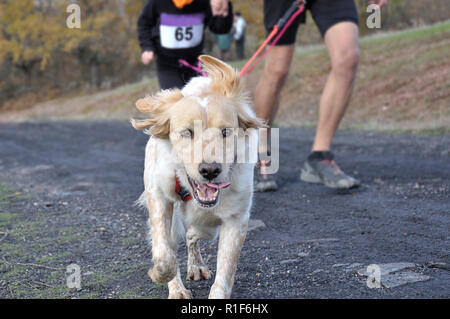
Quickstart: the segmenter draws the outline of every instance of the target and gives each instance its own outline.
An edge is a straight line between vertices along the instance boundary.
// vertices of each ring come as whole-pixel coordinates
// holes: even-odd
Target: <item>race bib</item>
[[[194,47],[199,45],[203,39],[204,19],[204,13],[188,14],[170,14],[162,13],[160,20],[160,38],[161,46],[168,49],[182,49]]]

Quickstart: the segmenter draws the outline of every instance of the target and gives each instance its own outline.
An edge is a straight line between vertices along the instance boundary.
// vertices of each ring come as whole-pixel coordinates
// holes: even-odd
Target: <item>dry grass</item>
[[[72,97],[65,97],[37,104],[27,110],[9,111],[1,113],[0,122],[11,122],[55,120],[127,120],[132,116],[138,114],[133,105],[137,99],[157,90],[158,88],[157,81],[153,79],[123,86],[119,88],[110,90],[102,91],[97,93]]]
[[[341,127],[368,130],[448,131],[450,124],[450,38],[450,21],[423,28],[368,37],[361,40],[361,62],[355,89],[351,104]],[[64,119],[89,120],[109,119],[114,120],[127,120],[136,114],[134,103],[137,99],[158,90],[157,82],[153,79],[90,95],[58,99],[38,104],[30,109],[0,113],[0,122],[19,121],[57,120]],[[276,122],[280,126],[314,126],[317,120],[317,108],[322,90],[330,68],[328,55],[324,46],[314,46],[305,48],[298,48],[289,79],[282,95],[282,103]],[[253,90],[261,74],[262,67],[259,67],[249,75],[247,80],[249,88]],[[236,62],[235,67],[241,67],[244,62]]]
[[[342,124],[343,127],[370,130],[406,130],[410,131],[441,130],[447,131],[450,126],[450,49],[450,22],[425,28],[367,38],[361,41],[361,61],[353,98]],[[277,123],[281,126],[313,126],[317,120],[317,108],[322,90],[330,67],[325,47],[316,47],[304,52],[299,51],[283,96]]]

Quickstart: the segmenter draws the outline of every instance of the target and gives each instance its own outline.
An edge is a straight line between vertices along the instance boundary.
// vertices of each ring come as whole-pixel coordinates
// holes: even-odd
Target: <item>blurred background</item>
[[[133,113],[134,100],[158,89],[153,66],[145,67],[140,63],[140,49],[137,41],[136,20],[146,0],[0,0],[0,121],[48,120],[55,119],[106,119],[127,120]],[[446,0],[390,0],[387,8],[382,13],[382,28],[377,30],[366,27],[368,1],[356,0],[360,15],[362,57],[355,94],[342,126],[356,129],[432,131],[449,130],[450,58],[450,2]],[[308,23],[299,29],[297,57],[292,67],[290,81],[283,92],[282,105],[276,124],[280,126],[313,126],[316,120],[318,99],[329,67],[326,49],[321,45],[320,34],[310,17]],[[246,55],[250,56],[265,37],[262,21],[262,1],[258,0],[233,1],[235,9],[240,11],[247,22]],[[81,29],[70,29],[66,26],[67,6],[75,2],[81,6]],[[206,34],[206,52],[218,56],[218,49],[213,35]],[[249,89],[253,90],[261,70],[261,66],[248,76]],[[231,62],[236,67],[243,67],[244,61]]]

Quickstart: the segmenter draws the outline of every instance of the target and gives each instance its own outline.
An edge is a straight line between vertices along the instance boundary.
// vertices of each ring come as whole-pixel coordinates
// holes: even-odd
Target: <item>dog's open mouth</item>
[[[202,207],[209,208],[214,207],[218,202],[221,189],[225,189],[231,185],[231,183],[200,183],[195,181],[188,176],[189,183],[190,183],[193,189],[193,195],[195,199]]]

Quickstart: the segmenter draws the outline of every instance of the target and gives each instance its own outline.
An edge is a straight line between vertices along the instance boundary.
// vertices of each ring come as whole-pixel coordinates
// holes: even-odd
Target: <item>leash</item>
[[[244,66],[241,70],[240,73],[241,76],[245,75],[254,69],[264,58],[272,48],[273,48],[296,18],[305,10],[306,4],[306,0],[296,0],[286,12],[283,16],[273,28],[270,34],[259,48]],[[259,58],[255,63],[253,63],[260,54],[261,52],[274,37],[276,37],[269,46]],[[278,31],[281,29],[280,33]]]
[[[307,2],[306,0],[295,0],[290,7],[274,27],[268,36],[258,49],[240,71],[240,75],[243,76],[252,71],[264,58],[272,48],[273,48],[296,18],[305,10]],[[179,63],[193,70],[206,77],[206,74],[202,70],[202,65],[200,60],[198,61],[198,65],[194,66],[189,63],[183,59],[178,59]],[[267,49],[261,54],[265,47]]]
[[[202,71],[202,64],[200,60],[198,60],[198,62],[197,66],[194,66],[190,64],[190,63],[183,59],[178,59],[179,63],[195,71],[205,77],[207,77],[206,73]]]

